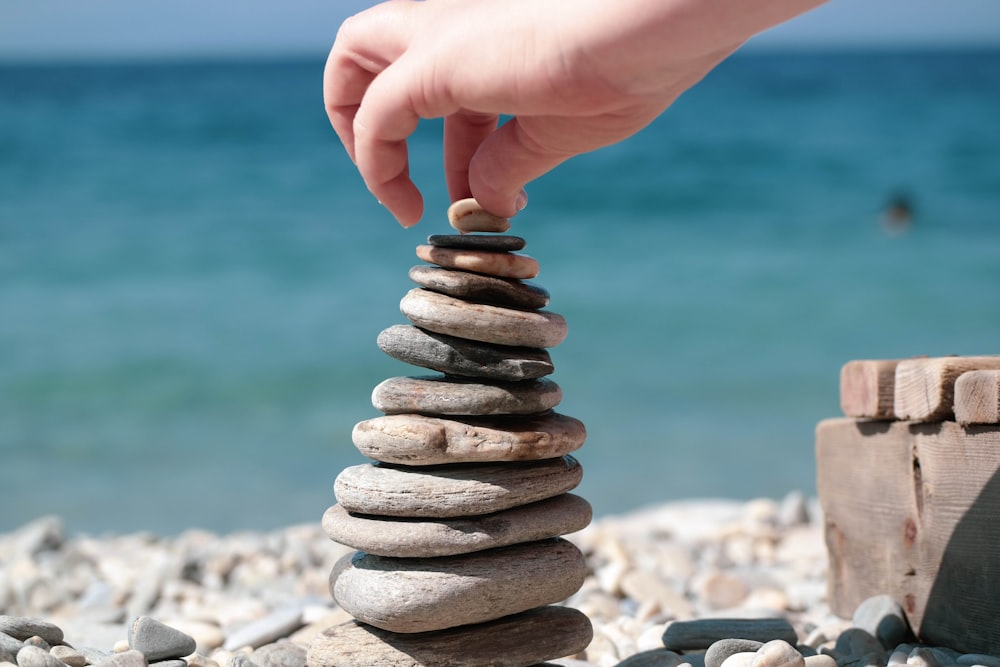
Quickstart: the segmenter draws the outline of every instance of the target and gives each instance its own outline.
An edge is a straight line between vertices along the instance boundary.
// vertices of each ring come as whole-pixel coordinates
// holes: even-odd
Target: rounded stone
[[[556,346],[565,339],[567,332],[566,320],[560,315],[546,311],[525,311],[468,302],[421,288],[414,288],[402,300],[400,306],[401,313],[419,327],[439,333],[493,344],[534,348],[548,348]]]
[[[883,648],[892,649],[911,636],[908,620],[900,604],[893,599],[891,595],[883,594],[870,597],[863,601],[855,610],[852,620],[854,626],[867,632],[879,640]]]
[[[478,419],[468,418],[457,420],[417,415],[390,415],[360,422],[354,427],[352,438],[357,449],[366,456],[381,462],[417,466],[459,463],[523,461],[556,458],[580,449],[586,438],[585,426],[578,420],[555,412],[540,415],[511,418],[498,417]]]
[[[374,388],[372,395],[372,405],[378,410],[389,415],[411,413],[434,415],[530,415],[554,409],[562,400],[562,391],[555,382],[545,379],[530,380],[514,383],[494,383],[486,384],[462,378],[437,376],[439,377],[398,377],[387,379]]]
[[[0,632],[21,641],[25,640],[33,636],[39,636],[51,645],[60,644],[63,640],[63,633],[62,629],[51,623],[35,618],[5,615],[0,615]]]
[[[754,653],[764,645],[762,642],[745,639],[740,639],[728,638],[719,640],[711,644],[705,654],[705,667],[721,667],[722,663],[729,657],[737,653]]]
[[[130,648],[142,652],[149,663],[172,659],[182,658],[195,652],[197,647],[194,639],[189,635],[147,616],[140,616],[130,624],[128,632],[128,644]]]
[[[441,667],[495,667],[499,664],[509,667],[530,667],[544,661],[578,653],[586,649],[593,636],[592,624],[585,615],[574,609],[550,605],[485,623],[433,632],[412,634],[395,634],[353,621],[326,629],[311,645],[307,660],[309,667],[396,667],[402,665],[419,665]],[[504,656],[501,664],[498,656]]]
[[[792,644],[798,641],[795,630],[787,620],[779,618],[769,618],[751,619],[705,618],[701,619],[669,622],[663,633],[663,641],[665,648],[682,651],[707,649],[717,641],[730,638],[747,639],[763,642],[780,639]]]
[[[307,653],[306,648],[290,641],[279,641],[261,647],[255,650],[252,655],[253,662],[260,667],[305,667]]]
[[[408,325],[395,325],[381,332],[377,340],[378,347],[388,355],[401,361],[452,375],[485,378],[503,381],[518,381],[538,378],[552,373],[554,369],[549,353],[542,349],[493,345],[430,332]]]
[[[62,645],[58,645],[51,648],[49,652],[56,658],[70,667],[84,667],[88,662],[85,656],[70,646]]]
[[[455,556],[434,558],[391,558],[359,552],[342,558],[331,573],[331,592],[339,605],[358,620],[385,630],[401,633],[427,632],[489,621],[566,599],[581,588],[587,573],[586,559],[578,548],[564,539],[556,538]]]
[[[27,644],[18,651],[16,658],[18,667],[65,667],[64,663],[44,649],[30,644]]]
[[[503,233],[510,229],[510,223],[508,219],[488,213],[474,198],[467,198],[453,202],[449,207],[447,213],[449,224],[455,229],[462,233],[477,232]]]
[[[794,646],[783,640],[778,639],[767,642],[757,650],[755,658],[750,667],[804,667],[804,657]]]
[[[411,468],[374,463],[348,467],[336,478],[334,489],[336,497],[346,511],[383,516],[451,518],[492,513],[560,495],[576,487],[582,479],[582,468],[572,456],[522,463],[472,464]]]
[[[750,667],[757,658],[756,652],[738,652],[730,655],[721,663],[720,667]]]
[[[526,240],[522,237],[510,235],[477,234],[455,234],[451,235],[428,235],[427,243],[433,246],[449,248],[474,249],[496,251],[506,251],[510,252],[522,250],[526,247]]]
[[[486,515],[463,518],[429,520],[390,518],[349,513],[339,504],[328,509],[322,520],[324,531],[332,540],[370,554],[398,557],[432,557],[456,555],[561,536],[581,530],[591,522],[592,508],[586,500],[573,494],[563,494],[552,498]]]
[[[429,245],[421,245],[416,248],[417,257],[426,262],[450,269],[473,272],[510,279],[531,279],[538,275],[540,268],[538,261],[528,255],[472,249],[448,248]]]
[[[548,291],[535,283],[448,269],[429,265],[416,265],[409,270],[409,277],[412,281],[425,288],[464,300],[520,309],[538,310],[547,306],[550,298]]]

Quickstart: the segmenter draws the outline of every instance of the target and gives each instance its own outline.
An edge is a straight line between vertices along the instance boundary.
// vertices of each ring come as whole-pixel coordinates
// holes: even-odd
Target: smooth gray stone
[[[66,667],[64,663],[44,649],[33,645],[24,645],[17,654],[16,659],[18,667]]]
[[[170,660],[165,660],[148,663],[149,667],[188,667],[187,661],[182,659],[168,659]]]
[[[454,234],[450,235],[429,235],[426,242],[431,246],[450,248],[486,250],[491,251],[518,251],[526,248],[526,239],[513,235],[491,234]]]
[[[12,656],[16,656],[19,650],[24,646],[24,642],[0,631],[0,650]],[[14,660],[8,660],[12,662]]]
[[[707,649],[717,641],[730,638],[755,640],[763,643],[776,639],[781,639],[793,645],[797,643],[797,637],[794,629],[787,620],[779,618],[763,618],[759,619],[700,619],[684,621],[673,621],[666,626],[663,636],[664,648],[681,651]]]
[[[547,311],[526,311],[469,302],[425,289],[416,288],[409,291],[400,302],[400,310],[413,324],[424,329],[447,335],[493,344],[534,348],[550,348],[559,345],[567,335],[566,320],[560,315]]]
[[[549,353],[543,349],[491,345],[427,331],[410,325],[395,325],[379,333],[377,343],[381,350],[390,356],[404,362],[452,375],[487,378],[504,381],[517,381],[538,378],[552,373],[554,369]]]
[[[886,653],[880,641],[869,632],[860,628],[852,627],[841,633],[836,639],[835,650],[839,657],[851,657],[858,658],[875,653]]]
[[[1000,667],[1000,657],[983,654],[961,654],[956,660],[957,664],[964,665],[981,665],[984,667]]]
[[[514,418],[450,419],[417,415],[390,415],[360,422],[353,429],[352,440],[359,451],[366,456],[381,462],[418,466],[460,463],[522,461],[556,458],[580,449],[586,438],[586,429],[579,420],[555,412]]]
[[[576,487],[582,479],[582,468],[572,456],[540,461],[488,464],[465,464],[414,468],[381,464],[366,464],[345,468],[336,479],[334,489],[338,502],[349,512],[386,516],[448,518],[486,514],[524,505],[565,493]]]
[[[564,539],[556,538],[455,556],[434,558],[389,558],[360,552],[343,557],[331,573],[330,588],[336,602],[357,620],[388,631],[403,633],[427,632],[489,621],[537,607],[562,601],[580,589],[587,574],[586,560],[578,548]]]
[[[452,519],[425,520],[350,514],[339,505],[329,508],[323,517],[322,525],[327,535],[334,541],[371,554],[398,557],[434,557],[461,554],[565,535],[586,528],[592,517],[592,509],[587,500],[572,494],[564,494],[550,499],[486,515]]]
[[[855,627],[866,631],[878,639],[884,649],[890,650],[912,637],[908,621],[902,607],[889,595],[884,594],[867,598],[856,609],[853,615],[852,622]]]
[[[562,399],[562,389],[553,381],[546,379],[525,380],[520,382],[492,383],[487,384],[467,379],[441,376],[423,377],[396,377],[387,379],[375,387],[372,394],[372,404],[378,410],[386,414],[408,414],[480,416],[497,415],[529,415],[545,412],[556,407]]]
[[[280,641],[275,643],[267,644],[255,650],[252,656],[254,662],[260,667],[305,667],[307,653],[306,648],[289,641]]]
[[[184,657],[193,654],[197,649],[195,640],[189,635],[147,616],[140,616],[129,625],[128,634],[128,643],[130,648],[142,652],[148,662],[152,663]]]
[[[351,622],[328,628],[315,639],[310,648],[307,661],[308,667],[398,667],[402,666],[447,667],[530,667],[544,661],[578,653],[585,650],[594,635],[589,619],[578,610],[550,605],[490,622],[427,633],[405,634],[390,633],[368,625]]]
[[[634,654],[616,665],[616,667],[675,667],[686,662],[685,657],[666,649],[654,649]]]
[[[224,650],[232,651],[249,646],[255,648],[265,645],[287,636],[299,629],[303,626],[301,606],[296,605],[279,609],[262,618],[247,625],[235,632],[228,635],[223,645]]]
[[[118,653],[113,653],[97,663],[94,663],[93,667],[148,667],[148,661],[142,652],[134,649]]]
[[[751,652],[755,652],[765,644],[759,641],[744,639],[727,638],[719,640],[711,644],[705,654],[705,667],[721,667],[722,663],[730,656],[737,653]]]
[[[34,646],[42,649],[48,652],[51,648],[51,645],[39,636],[34,636],[25,640],[23,644]]]
[[[27,617],[0,615],[0,632],[5,634],[17,640],[23,641],[33,636],[39,636],[51,645],[58,644],[63,641],[63,633],[62,629],[51,623],[39,619]]]
[[[536,310],[548,306],[550,298],[548,291],[535,283],[427,265],[417,265],[410,269],[409,276],[412,281],[428,289],[465,300],[523,309]]]

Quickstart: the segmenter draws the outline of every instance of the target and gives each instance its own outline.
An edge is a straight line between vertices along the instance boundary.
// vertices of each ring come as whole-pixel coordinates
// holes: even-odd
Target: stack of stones
[[[313,644],[308,659],[310,667],[447,666],[528,666],[583,651],[593,637],[589,619],[576,610],[556,605],[580,589],[587,572],[583,553],[561,536],[582,529],[591,521],[591,508],[585,500],[568,492],[580,483],[583,469],[570,454],[583,444],[587,432],[580,421],[553,411],[562,398],[559,386],[544,377],[554,371],[547,349],[561,343],[567,332],[563,317],[541,309],[550,301],[545,289],[525,281],[538,275],[538,261],[520,253],[525,239],[505,234],[510,222],[487,213],[472,199],[452,204],[447,217],[460,234],[432,236],[416,250],[419,258],[431,264],[413,267],[408,275],[419,286],[402,298],[401,311],[414,325],[396,325],[380,333],[378,346],[391,357],[441,373],[433,376],[389,378],[373,390],[373,405],[386,415],[359,423],[353,431],[353,444],[374,462],[345,469],[335,481],[336,504],[324,514],[323,527],[332,540],[359,550],[343,558],[332,571],[329,585],[336,602],[357,620],[327,629]]]

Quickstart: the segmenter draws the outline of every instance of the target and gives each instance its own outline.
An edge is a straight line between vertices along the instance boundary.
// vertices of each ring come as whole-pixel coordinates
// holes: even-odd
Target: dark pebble
[[[522,250],[526,245],[526,240],[522,237],[511,235],[496,235],[462,234],[460,235],[432,235],[428,237],[427,243],[437,247],[464,249],[472,249],[496,251],[515,251]]]

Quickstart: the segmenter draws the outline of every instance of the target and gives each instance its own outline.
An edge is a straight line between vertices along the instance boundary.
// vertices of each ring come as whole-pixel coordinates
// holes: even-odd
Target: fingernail
[[[515,206],[517,211],[519,212],[524,209],[527,205],[528,197],[526,191],[522,188],[515,199]]]

